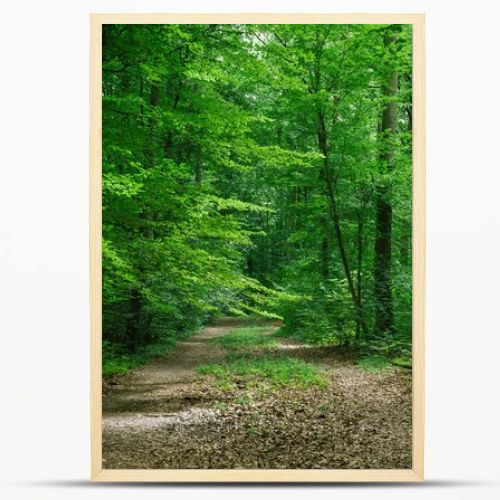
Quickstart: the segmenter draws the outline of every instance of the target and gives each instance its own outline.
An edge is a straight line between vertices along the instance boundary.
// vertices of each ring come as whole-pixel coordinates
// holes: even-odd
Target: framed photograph
[[[425,158],[424,14],[91,14],[90,23],[90,209],[91,395],[92,480],[102,481],[241,482],[423,481],[424,431]]]

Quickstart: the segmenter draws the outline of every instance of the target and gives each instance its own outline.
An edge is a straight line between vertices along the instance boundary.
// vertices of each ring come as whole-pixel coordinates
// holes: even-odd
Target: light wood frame
[[[234,14],[122,14],[90,14],[90,200],[90,269],[91,385],[91,479],[95,481],[120,482],[134,481],[155,482],[359,482],[421,482],[424,477],[424,338],[425,300],[425,111],[425,14],[396,14],[388,13],[366,14]],[[120,470],[102,468],[102,254],[101,246],[102,208],[101,190],[102,116],[102,24],[183,24],[237,23],[294,24],[411,24],[413,28],[413,169],[412,179],[413,211],[412,249],[413,263],[412,295],[413,353],[413,375],[412,379],[413,417],[412,469],[398,470],[352,469],[320,470],[264,470],[234,469]]]

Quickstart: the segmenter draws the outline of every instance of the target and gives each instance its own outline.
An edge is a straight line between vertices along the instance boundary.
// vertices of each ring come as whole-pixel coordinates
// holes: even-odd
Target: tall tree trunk
[[[381,158],[384,164],[384,173],[376,184],[375,189],[375,201],[376,211],[375,234],[374,283],[375,315],[375,323],[374,334],[378,336],[388,333],[392,333],[394,326],[392,288],[392,211],[390,174],[394,167],[394,143],[397,130],[397,105],[394,99],[398,91],[398,74],[395,70],[389,74],[387,81],[383,86],[383,95],[387,100],[383,110],[381,132]],[[389,46],[393,41],[392,37],[387,36],[385,45]]]

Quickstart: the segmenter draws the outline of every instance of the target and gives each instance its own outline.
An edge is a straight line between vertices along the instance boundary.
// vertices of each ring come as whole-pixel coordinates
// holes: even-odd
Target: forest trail
[[[244,328],[248,324],[235,318],[221,318],[196,334],[178,343],[168,355],[156,359],[129,374],[105,382],[103,402],[103,465],[105,469],[124,468],[411,468],[411,387],[411,375],[401,369],[385,373],[368,373],[358,367],[353,353],[341,348],[319,348],[302,344],[296,340],[276,337],[278,343],[272,347],[272,356],[284,356],[320,366],[325,386],[271,388],[267,390],[247,384],[241,376],[231,388],[215,384],[213,377],[201,374],[196,369],[201,365],[222,363],[229,350],[213,340]],[[275,322],[261,322],[262,335],[271,336],[280,326]],[[242,350],[250,355],[259,355],[263,350],[250,348]]]

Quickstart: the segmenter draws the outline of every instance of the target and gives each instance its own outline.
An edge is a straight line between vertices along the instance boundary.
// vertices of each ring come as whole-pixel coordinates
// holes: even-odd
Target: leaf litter
[[[133,373],[104,381],[103,412],[103,466],[107,469],[233,469],[237,468],[260,469],[322,469],[326,468],[373,469],[411,468],[411,372],[400,369],[377,373],[366,372],[358,366],[356,354],[345,348],[320,348],[302,345],[294,339],[280,339],[287,356],[293,356],[305,362],[320,364],[329,382],[321,386],[300,387],[292,385],[278,386],[249,383],[243,377],[228,387],[214,384],[212,377],[198,373],[197,366],[222,362],[228,351],[213,341],[238,325],[237,320],[223,320],[178,344],[167,356],[152,361]]]

